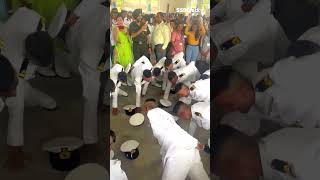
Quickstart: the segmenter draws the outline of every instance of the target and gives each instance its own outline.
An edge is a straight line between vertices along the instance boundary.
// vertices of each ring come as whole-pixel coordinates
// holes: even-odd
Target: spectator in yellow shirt
[[[185,35],[187,36],[186,58],[187,63],[189,63],[192,61],[196,61],[198,57],[199,53],[199,46],[201,38],[201,37],[205,35],[205,29],[202,20],[198,21],[199,20],[195,20],[191,22],[191,18],[190,14],[186,22],[187,24],[185,31]]]

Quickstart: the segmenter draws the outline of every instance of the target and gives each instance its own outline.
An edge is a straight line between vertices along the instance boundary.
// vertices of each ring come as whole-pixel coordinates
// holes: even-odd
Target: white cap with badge
[[[135,112],[136,106],[134,105],[127,105],[122,108],[124,109],[126,114],[130,116],[134,114],[135,114]]]
[[[125,142],[121,145],[120,149],[125,155],[128,159],[132,160],[137,158],[139,154],[139,149],[138,151],[139,143],[139,142],[135,140],[129,140]]]
[[[170,107],[172,104],[169,100],[164,99],[160,99],[160,101],[159,101],[162,106],[166,107]]]
[[[105,168],[98,164],[93,163],[89,163],[78,167],[70,172],[65,179],[66,180],[106,180],[109,176],[107,171]]]
[[[137,113],[135,114],[130,118],[129,123],[133,126],[137,126],[141,125],[144,121],[144,115],[140,113]]]
[[[79,148],[84,144],[82,140],[78,138],[74,137],[63,137],[59,138],[56,138],[48,142],[43,145],[42,149],[50,153],[50,161],[52,168],[57,169],[55,170],[66,171],[71,170],[76,167],[80,164],[80,157]]]

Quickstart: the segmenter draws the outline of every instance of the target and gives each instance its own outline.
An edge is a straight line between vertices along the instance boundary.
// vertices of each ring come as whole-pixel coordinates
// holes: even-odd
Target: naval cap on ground
[[[98,164],[92,163],[88,163],[90,164],[85,164],[73,170],[69,173],[65,179],[66,180],[106,180],[109,176],[107,171],[105,168]]]
[[[0,91],[8,91],[11,87],[16,78],[16,74],[12,66],[7,58],[2,55],[0,55]]]
[[[287,50],[286,57],[288,57],[292,56],[298,58],[303,56],[310,55],[316,53],[320,51],[320,46],[317,44],[313,42],[306,40],[298,40],[290,44],[290,45]]]
[[[134,114],[134,115],[130,117],[129,121],[130,125],[134,126],[138,126],[142,124],[144,121],[144,115],[140,113],[138,113]]]
[[[129,140],[125,142],[121,145],[120,150],[123,152],[131,152],[133,150],[138,148],[139,146],[139,142],[135,140]]]
[[[69,152],[70,151],[73,151],[81,147],[84,143],[82,140],[76,137],[58,137],[60,138],[55,138],[49,141],[43,145],[43,150],[46,151],[54,153],[60,153],[63,148],[67,148]]]

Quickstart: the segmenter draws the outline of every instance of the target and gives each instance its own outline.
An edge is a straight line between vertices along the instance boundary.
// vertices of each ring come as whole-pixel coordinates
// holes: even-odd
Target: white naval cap
[[[163,105],[165,107],[169,107],[173,104],[168,100],[164,99],[160,99],[160,101],[159,101],[161,105]]]
[[[135,140],[129,140],[125,142],[121,145],[120,150],[123,152],[131,152],[133,150],[138,148],[139,144],[139,142]]]
[[[138,126],[142,124],[144,121],[144,115],[140,113],[138,113],[134,114],[134,115],[130,117],[129,121],[130,125],[134,126]]]
[[[43,150],[46,151],[53,153],[59,153],[64,149],[66,148],[69,151],[73,151],[81,147],[84,143],[81,139],[74,137],[59,137],[61,138],[56,138],[49,141],[42,146]]]
[[[87,164],[80,166],[69,173],[65,179],[66,180],[104,180],[109,179],[109,176],[107,171],[105,168],[98,164],[92,163],[88,163],[90,164]]]
[[[49,24],[48,32],[52,38],[55,38],[58,34],[62,28],[65,22],[65,20],[67,16],[67,9],[64,3],[62,3],[57,12],[55,16],[52,20],[50,26]]]
[[[136,108],[136,106],[134,105],[127,105],[122,108],[125,110],[132,110]]]

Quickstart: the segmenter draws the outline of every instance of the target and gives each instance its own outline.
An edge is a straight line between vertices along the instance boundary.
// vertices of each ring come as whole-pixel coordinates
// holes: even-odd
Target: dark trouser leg
[[[150,59],[150,55],[148,50],[148,46],[147,43],[142,43],[144,44],[140,45],[140,50],[142,55],[146,56],[149,60]]]
[[[155,50],[156,58],[157,62],[161,59],[166,56],[166,49],[162,51],[162,48],[163,44],[160,44],[155,46]]]
[[[134,60],[136,61],[142,56],[139,43],[133,42],[133,50]]]

